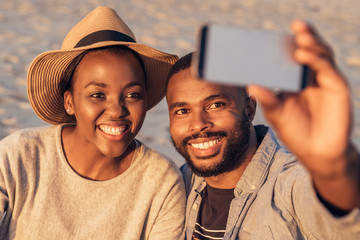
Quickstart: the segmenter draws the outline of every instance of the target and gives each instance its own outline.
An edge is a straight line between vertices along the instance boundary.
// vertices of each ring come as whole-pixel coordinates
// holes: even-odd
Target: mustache
[[[203,132],[194,134],[185,138],[181,141],[182,146],[186,146],[188,142],[189,141],[195,139],[202,138],[215,137],[213,136],[219,137],[223,137],[227,136],[227,133],[223,131],[220,131],[216,132]]]

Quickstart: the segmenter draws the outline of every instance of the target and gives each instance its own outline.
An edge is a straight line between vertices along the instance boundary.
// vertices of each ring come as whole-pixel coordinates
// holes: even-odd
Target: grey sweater
[[[183,181],[177,168],[172,162],[138,142],[131,166],[126,172],[110,180],[104,181],[94,181],[83,178],[74,172],[67,162],[61,144],[61,133],[62,125],[23,130],[15,133],[2,140],[0,144],[0,239],[125,239],[129,240],[140,239],[180,239],[183,230],[184,218],[185,197]]]

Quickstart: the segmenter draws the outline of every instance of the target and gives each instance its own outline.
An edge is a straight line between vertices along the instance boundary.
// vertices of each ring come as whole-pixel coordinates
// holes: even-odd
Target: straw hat
[[[63,123],[71,121],[64,108],[63,97],[60,92],[59,84],[63,73],[74,59],[84,51],[91,49],[109,46],[123,45],[135,51],[143,62],[146,76],[146,85],[148,100],[147,111],[155,105],[165,96],[165,85],[167,74],[173,63],[177,61],[177,56],[164,53],[145,45],[137,43],[134,34],[113,9],[105,7],[97,7],[69,31],[63,42],[60,50],[55,50],[42,53],[34,59],[29,68],[27,78],[27,89],[29,100],[36,114],[44,121],[54,124]]]

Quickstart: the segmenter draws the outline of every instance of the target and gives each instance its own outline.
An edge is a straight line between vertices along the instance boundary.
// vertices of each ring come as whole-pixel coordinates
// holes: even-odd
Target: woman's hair
[[[145,84],[146,82],[146,78],[145,67],[142,60],[141,59],[137,53],[131,49],[125,46],[107,46],[107,47],[92,49],[83,52],[75,58],[73,60],[62,74],[59,86],[61,96],[64,97],[64,93],[67,91],[73,92],[73,80],[74,74],[78,65],[84,57],[86,55],[90,52],[104,51],[109,53],[112,54],[123,54],[130,53],[134,55],[139,61],[142,67],[144,73],[145,79]],[[71,115],[72,116],[69,116],[73,122],[77,122],[76,121],[75,117]]]
[[[145,77],[145,83],[146,81],[145,68],[143,63],[141,59],[136,52],[129,48],[125,46],[107,46],[107,47],[92,49],[85,51],[79,55],[75,58],[73,60],[69,65],[62,75],[59,85],[60,85],[60,94],[63,96],[66,91],[68,91],[72,92],[73,88],[73,77],[76,69],[79,63],[80,63],[84,56],[88,54],[89,52],[104,51],[108,52],[112,54],[123,54],[130,53],[134,55],[139,61],[141,64]]]

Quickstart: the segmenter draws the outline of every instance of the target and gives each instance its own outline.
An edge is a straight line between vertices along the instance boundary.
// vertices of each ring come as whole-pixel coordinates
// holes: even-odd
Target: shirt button
[[[257,185],[251,185],[251,190],[255,190],[256,186]]]
[[[192,208],[194,209],[192,210],[197,210],[198,206],[198,204],[196,202],[195,204],[193,204]]]

